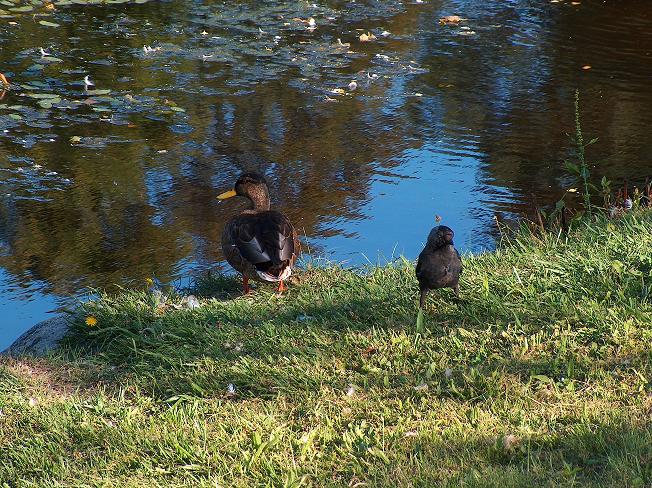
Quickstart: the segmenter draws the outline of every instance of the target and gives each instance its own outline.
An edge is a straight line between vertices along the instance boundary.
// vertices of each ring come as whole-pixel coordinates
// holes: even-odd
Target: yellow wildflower
[[[88,316],[85,321],[86,325],[90,326],[91,327],[95,326],[97,324],[97,320],[96,317],[92,316]]]
[[[150,286],[153,286],[154,282],[153,279],[148,277],[148,278],[145,279],[146,283]]]

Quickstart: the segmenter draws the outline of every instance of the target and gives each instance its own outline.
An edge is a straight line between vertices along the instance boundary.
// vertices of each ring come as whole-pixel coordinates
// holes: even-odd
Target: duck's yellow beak
[[[235,190],[230,190],[223,193],[219,194],[216,198],[220,200],[228,199],[237,195]]]

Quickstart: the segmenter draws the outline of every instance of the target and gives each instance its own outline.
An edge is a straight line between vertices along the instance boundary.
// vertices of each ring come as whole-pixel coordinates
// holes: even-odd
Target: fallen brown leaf
[[[446,16],[439,19],[439,23],[443,25],[448,24],[457,24],[464,20],[466,20],[456,15],[448,15],[450,16]]]

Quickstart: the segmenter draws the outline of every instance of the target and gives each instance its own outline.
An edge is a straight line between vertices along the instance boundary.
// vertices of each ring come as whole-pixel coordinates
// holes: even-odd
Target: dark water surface
[[[269,177],[274,205],[288,213],[315,255],[355,264],[388,260],[400,253],[414,259],[437,214],[456,231],[456,244],[464,251],[490,249],[495,243],[494,217],[511,218],[531,210],[534,195],[540,206],[556,201],[568,183],[560,162],[570,153],[566,132],[572,132],[574,89],[581,89],[585,132],[601,139],[589,152],[596,176],[641,181],[652,169],[652,3],[648,1],[496,1],[425,1],[421,3],[394,0],[295,2],[224,1],[93,2],[62,0],[49,10],[41,0],[0,0],[0,69],[15,85],[0,101],[0,349],[50,311],[88,287],[108,287],[114,284],[143,285],[147,276],[166,281],[187,278],[198,270],[222,267],[219,239],[223,224],[243,203],[214,199],[241,171],[255,169]],[[439,25],[443,15],[458,15],[467,19],[458,25]],[[357,37],[365,31],[377,35],[375,42],[361,43]],[[95,83],[94,91],[84,91],[85,74]],[[346,86],[354,79],[359,87],[351,93]]]

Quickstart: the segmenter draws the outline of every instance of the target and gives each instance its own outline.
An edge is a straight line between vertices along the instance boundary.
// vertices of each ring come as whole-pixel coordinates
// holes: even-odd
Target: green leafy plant
[[[584,142],[584,137],[581,125],[580,106],[580,99],[579,90],[575,91],[575,132],[574,136],[570,136],[576,148],[576,152],[577,162],[565,161],[565,167],[569,172],[577,177],[582,186],[582,193],[585,212],[589,217],[592,213],[592,208],[591,203],[592,195],[592,191],[598,191],[598,188],[590,182],[591,173],[586,158],[586,148],[598,141],[598,138],[593,138],[587,143]]]

